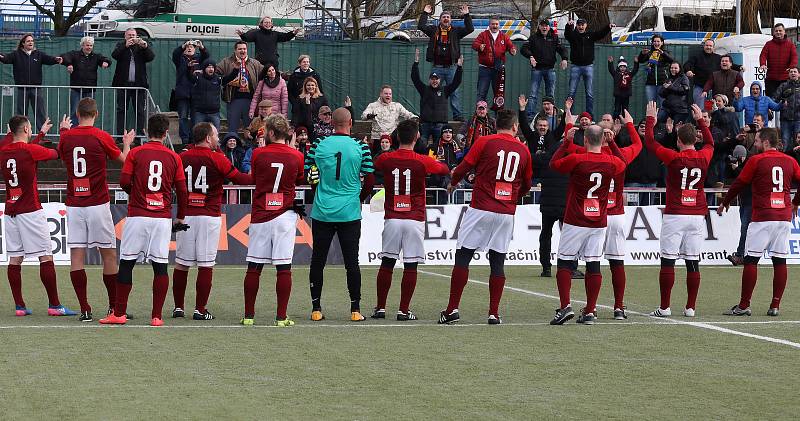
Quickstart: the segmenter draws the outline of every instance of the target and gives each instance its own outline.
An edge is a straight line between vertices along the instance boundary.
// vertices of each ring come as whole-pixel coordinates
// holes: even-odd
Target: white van
[[[736,21],[734,8],[736,0],[646,0],[636,13],[631,21],[625,27],[619,28],[612,33],[612,42],[622,44],[649,44],[651,36],[658,33],[663,36],[668,44],[696,44],[706,39],[717,39],[735,35]],[[729,31],[709,32],[708,28],[723,28]]]
[[[301,2],[274,2],[256,1],[243,4],[236,0],[111,0],[104,11],[83,25],[85,34],[97,36],[119,36],[130,28],[136,29],[140,35],[155,38],[203,39],[208,38],[239,38],[234,31],[243,28],[248,29],[257,28],[261,16],[271,16],[276,29],[285,31],[303,26],[304,9]]]

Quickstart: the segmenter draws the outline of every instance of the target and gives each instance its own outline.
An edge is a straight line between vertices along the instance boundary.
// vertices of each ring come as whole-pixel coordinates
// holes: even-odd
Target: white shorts
[[[581,227],[564,223],[561,228],[561,232],[558,249],[557,258],[563,260],[582,260],[585,262],[596,262],[601,260],[603,252],[603,245],[605,238],[606,228]]]
[[[69,248],[116,248],[116,238],[114,225],[109,203],[85,207],[67,207],[67,240]]]
[[[402,250],[404,263],[421,263],[425,261],[424,237],[424,230],[425,226],[423,221],[419,221],[406,219],[385,219],[382,237],[382,251],[377,257],[382,258],[386,257],[398,260]]]
[[[261,223],[252,223],[249,228],[249,243],[246,261],[254,263],[278,265],[292,263],[295,242],[297,218],[297,214],[291,210],[287,210],[286,212],[270,221]]]
[[[506,253],[513,234],[514,222],[514,215],[495,213],[469,207],[466,211],[459,228],[457,244],[457,248],[463,247],[469,249],[484,251],[485,250],[493,250],[500,253]]]
[[[762,257],[765,250],[769,257],[787,258],[789,254],[789,244],[788,239],[792,226],[791,222],[785,221],[764,221],[760,222],[751,222],[748,227],[745,243],[745,252],[747,256],[758,257]]]
[[[607,218],[607,224],[604,247],[604,254],[606,259],[611,260],[624,260],[625,256],[625,240],[626,236],[625,231],[625,225],[626,219],[624,214],[619,215],[609,215]]]
[[[219,241],[221,222],[221,217],[211,216],[186,216],[184,221],[190,228],[186,231],[180,231],[176,233],[176,248],[175,263],[185,266],[214,267],[217,254]]]
[[[36,211],[20,214],[13,217],[4,214],[6,252],[9,257],[14,257],[37,258],[41,256],[52,255],[52,244],[45,212],[42,208]]]
[[[704,237],[705,223],[705,217],[702,215],[664,215],[662,221],[660,244],[660,249],[661,257],[669,259],[699,260],[701,250]]]
[[[167,218],[139,217],[127,217],[123,229],[119,252],[121,260],[133,260],[160,263],[168,263],[172,224],[172,220]]]

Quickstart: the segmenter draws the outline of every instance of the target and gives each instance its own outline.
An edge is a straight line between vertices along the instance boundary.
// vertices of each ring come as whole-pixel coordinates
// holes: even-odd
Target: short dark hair
[[[167,133],[169,129],[170,123],[169,118],[165,114],[161,113],[157,113],[152,115],[148,118],[147,127],[147,133],[150,138],[163,138]]]
[[[651,45],[653,40],[654,41],[657,37],[658,38],[662,41],[662,44],[665,44],[665,40],[663,36],[660,34],[655,34],[651,36]]]
[[[541,122],[544,122],[548,124],[549,127],[549,120],[548,120],[545,118],[538,118],[534,123],[534,127],[539,126],[537,125]]]
[[[510,130],[513,126],[513,125],[518,123],[518,115],[515,111],[508,109],[497,110],[496,119],[496,125],[497,129],[504,130]]]
[[[684,123],[677,131],[678,141],[684,145],[693,145],[697,140],[697,133],[696,128],[693,124],[689,123]]]
[[[759,130],[757,134],[759,138],[763,141],[765,140],[769,142],[770,146],[777,149],[781,141],[778,130],[775,128],[766,127]]]
[[[195,125],[192,130],[192,139],[195,144],[204,142],[208,136],[212,135],[214,127],[211,123],[207,122],[202,122]]]
[[[419,132],[419,126],[417,122],[413,120],[406,120],[400,123],[399,123],[396,130],[398,142],[403,145],[407,145],[412,144],[416,141],[417,136]]]
[[[753,118],[758,117],[759,117],[763,120],[762,121],[766,122],[767,120],[763,114],[758,112],[756,112],[755,114],[754,112]]]
[[[96,116],[98,112],[97,105],[96,101],[92,98],[87,97],[80,100],[77,106],[77,113],[78,117],[82,117],[87,118]]]
[[[238,47],[238,45],[243,44],[246,46],[247,46],[247,42],[246,42],[242,40],[237,40],[239,41],[235,42],[234,49],[235,51]]]
[[[12,134],[17,134],[21,133],[22,129],[26,123],[30,123],[28,118],[23,115],[13,115],[9,121],[8,125],[10,130]]]
[[[773,27],[773,29],[777,29],[779,27],[783,27],[785,30],[785,27],[783,23],[776,23]]]
[[[733,58],[729,54],[725,54],[720,57],[720,60],[724,58],[728,58],[731,62],[732,64],[733,62]]]

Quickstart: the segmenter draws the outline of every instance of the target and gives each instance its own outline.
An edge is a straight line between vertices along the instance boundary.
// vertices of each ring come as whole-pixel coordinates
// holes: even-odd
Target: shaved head
[[[332,121],[336,131],[340,131],[340,129],[346,129],[349,134],[349,130],[352,125],[352,117],[349,110],[345,108],[337,108],[332,115]]]

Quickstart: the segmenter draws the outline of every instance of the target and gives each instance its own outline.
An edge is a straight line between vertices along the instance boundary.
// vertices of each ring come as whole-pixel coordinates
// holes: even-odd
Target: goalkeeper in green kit
[[[346,269],[347,286],[350,298],[351,321],[362,321],[365,317],[360,313],[361,277],[358,259],[359,244],[361,233],[361,204],[370,194],[374,185],[373,164],[369,146],[351,137],[352,119],[351,113],[346,108],[339,108],[333,112],[332,121],[334,128],[334,134],[324,138],[312,146],[307,155],[305,164],[310,184],[317,186],[311,215],[312,223],[313,249],[309,276],[312,301],[311,321],[319,321],[324,319],[321,304],[321,296],[323,284],[323,272],[331,243],[337,233]]]

